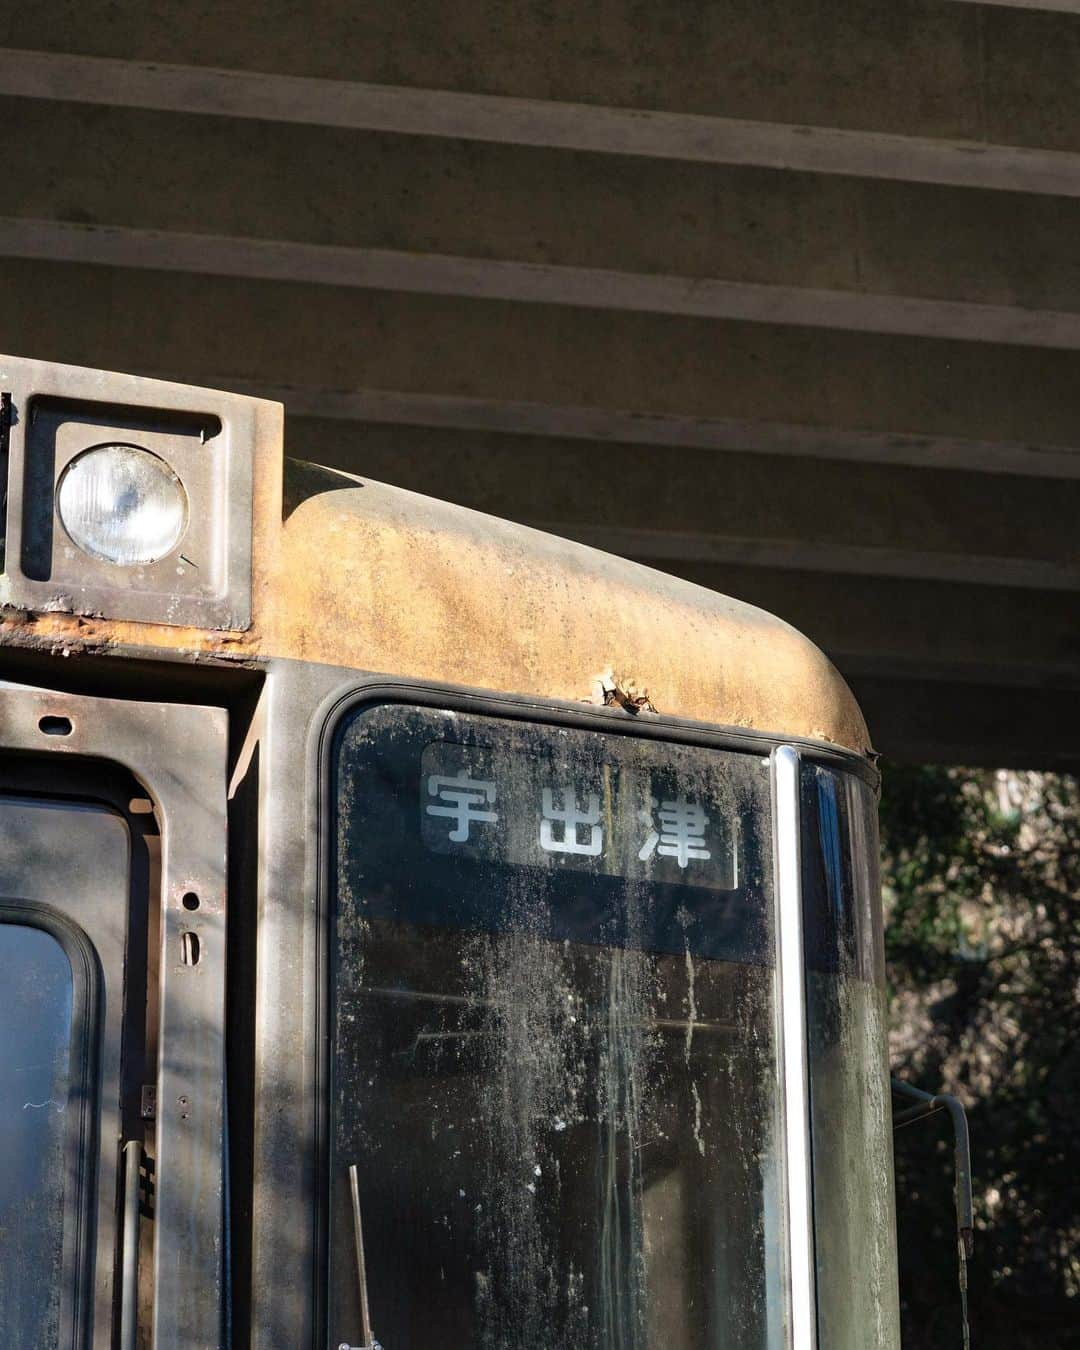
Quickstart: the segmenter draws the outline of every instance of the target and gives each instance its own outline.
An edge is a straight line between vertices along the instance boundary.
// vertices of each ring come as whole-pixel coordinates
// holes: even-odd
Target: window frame
[[[319,853],[317,876],[317,1054],[315,1066],[315,1224],[313,1249],[315,1345],[329,1345],[327,1280],[330,1215],[330,1098],[333,1010],[331,1006],[332,938],[336,820],[334,780],[339,737],[348,717],[388,704],[402,704],[639,737],[706,748],[757,754],[770,759],[773,788],[773,841],[776,884],[777,976],[777,1053],[781,1087],[780,1119],[784,1142],[785,1259],[792,1282],[787,1322],[787,1346],[815,1350],[817,1318],[814,1284],[814,1245],[806,1025],[802,939],[799,814],[799,760],[804,757],[854,773],[877,790],[880,777],[872,762],[854,752],[806,738],[786,737],[647,714],[629,717],[624,710],[470,691],[459,687],[424,684],[371,682],[356,684],[327,701],[315,748],[319,773],[316,826]],[[804,1195],[795,1247],[790,1204],[793,1185]],[[791,1146],[799,1147],[800,1158],[792,1174]],[[788,1037],[797,1035],[798,1052],[790,1054]],[[788,840],[787,857],[781,857],[781,834]],[[796,1102],[794,1133],[789,1101]],[[795,1301],[799,1299],[801,1312],[793,1316]]]

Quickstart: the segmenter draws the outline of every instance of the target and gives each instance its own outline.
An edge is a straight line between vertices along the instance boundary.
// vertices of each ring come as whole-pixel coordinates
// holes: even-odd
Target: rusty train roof
[[[794,628],[760,609],[652,569],[555,536],[383,484],[342,482],[342,487],[305,499],[285,523],[279,579],[266,598],[266,642],[274,654],[487,689],[569,700],[588,698],[602,673],[608,686],[649,702],[661,713],[688,719],[824,740],[865,753],[870,743],[861,712],[845,682],[824,655]]]
[[[755,607],[654,570],[542,532],[366,479],[291,463],[282,475],[282,410],[278,404],[245,399],[255,424],[251,627],[243,632],[225,632],[68,613],[5,609],[0,615],[0,643],[65,651],[149,651],[199,660],[287,658],[412,679],[571,702],[591,697],[599,675],[666,715],[782,736],[812,738],[867,754],[870,741],[858,704],[837,670],[813,644],[785,622]],[[118,375],[128,396],[146,384],[158,401],[176,406],[200,391]]]

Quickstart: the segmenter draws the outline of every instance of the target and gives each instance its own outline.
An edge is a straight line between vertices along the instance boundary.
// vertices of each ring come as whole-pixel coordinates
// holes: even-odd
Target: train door
[[[9,1350],[149,1345],[158,1347],[221,1344],[224,1325],[223,1155],[226,715],[217,709],[87,698],[8,686],[0,689],[0,946],[5,1032],[0,1041],[0,1317]]]

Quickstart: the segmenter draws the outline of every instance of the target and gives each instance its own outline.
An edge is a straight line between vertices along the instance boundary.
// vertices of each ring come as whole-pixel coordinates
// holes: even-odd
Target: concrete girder
[[[618,285],[677,288],[663,303],[686,305],[689,283],[747,283],[860,297],[859,305],[944,301],[1005,306],[1026,323],[1030,311],[1080,313],[1080,199],[948,188],[823,175],[274,124],[10,99],[0,102],[0,118],[9,132],[6,167],[19,188],[7,210],[32,231],[41,251],[59,246],[78,225],[167,231],[155,247],[163,251],[175,235],[197,234],[214,267],[215,238],[398,251],[410,255],[438,255],[444,271],[452,257],[629,273]],[[359,260],[351,252],[327,263],[345,282]],[[297,275],[318,265],[302,248],[290,255]]]
[[[206,384],[276,401],[286,405],[290,417],[359,423],[577,440],[597,443],[595,454],[609,453],[604,447],[622,444],[806,458],[1063,479],[1080,478],[1080,446],[1048,445],[895,432],[876,432],[729,418],[656,415],[630,410],[478,398],[366,388],[348,391],[268,384],[210,375]],[[328,440],[348,439],[349,432],[335,432]],[[165,378],[151,369],[138,373]]]
[[[7,22],[4,39],[11,47],[114,57],[135,61],[200,64],[212,52],[214,66],[340,80],[656,110],[1060,149],[1080,149],[1080,26],[1058,14],[929,0],[821,6],[816,0],[730,0],[724,6],[693,0],[676,8],[600,0],[590,7],[586,24],[577,0],[508,8],[494,0],[468,0],[456,5],[358,5],[339,0],[320,6],[316,23],[306,8],[276,4],[252,23],[245,8],[204,6],[196,13],[176,0],[118,10],[109,0],[62,0],[48,6],[15,6]]]
[[[872,737],[886,762],[922,763],[930,762],[1080,772],[1080,734],[1077,724],[1075,691],[1001,687],[997,684],[949,682],[883,675],[862,676],[848,672],[848,680],[865,714]]]
[[[958,3],[970,3],[1020,9],[1030,9],[1076,15],[1080,15],[1080,0],[954,0]]]
[[[450,397],[627,410],[657,417],[724,418],[840,428],[1065,446],[1080,445],[1080,406],[1072,396],[1080,368],[1073,352],[950,342],[550,306],[512,304],[125,269],[7,260],[0,260],[5,305],[0,312],[0,347],[48,359],[121,370],[144,370],[150,356],[159,374],[197,384],[243,382],[348,392],[364,386]]]
[[[769,456],[647,445],[593,444],[542,437],[385,425],[341,424],[287,415],[289,454],[516,520],[676,571],[682,564],[711,562],[844,573],[964,581],[977,584],[1059,590],[1080,588],[1080,565],[1073,522],[1080,513],[1080,484],[805,459],[788,464]]]
[[[726,531],[699,532],[598,525],[578,525],[529,517],[526,522],[545,532],[566,537],[610,553],[661,565],[700,562],[819,571],[836,574],[883,576],[1050,590],[1080,591],[1080,563],[1066,563],[1035,559],[948,552],[930,553],[911,549],[841,543],[821,543],[814,540],[731,534]]]
[[[826,289],[510,261],[375,248],[347,248],[282,241],[2,217],[0,221],[0,254],[14,258],[236,277],[253,280],[461,297],[465,299],[611,310],[959,341],[1080,350],[1080,312]]]
[[[1075,595],[884,577],[833,576],[826,573],[688,563],[669,569],[686,578],[780,614],[815,641],[846,675],[1025,689],[1035,696],[1049,688],[1073,692],[1071,737],[1080,750],[1080,719],[1076,715],[1076,692],[1080,686],[1080,632]]]
[[[375,84],[301,76],[0,48],[0,96],[99,106],[543,148],[621,156],[913,182],[998,191],[1075,197],[1080,195],[1080,155],[1067,151],[837,127],[778,123],[706,115]]]

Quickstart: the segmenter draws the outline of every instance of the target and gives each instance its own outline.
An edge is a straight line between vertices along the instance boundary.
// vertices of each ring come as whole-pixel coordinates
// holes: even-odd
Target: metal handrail
[[[972,1171],[969,1129],[965,1109],[959,1100],[950,1094],[930,1094],[894,1077],[890,1080],[893,1093],[915,1104],[893,1114],[894,1131],[942,1111],[949,1115],[954,1135],[954,1164],[955,1176],[954,1195],[956,1210],[958,1261],[958,1282],[961,1299],[963,1344],[964,1350],[970,1350],[968,1299],[967,1262],[974,1252]]]

